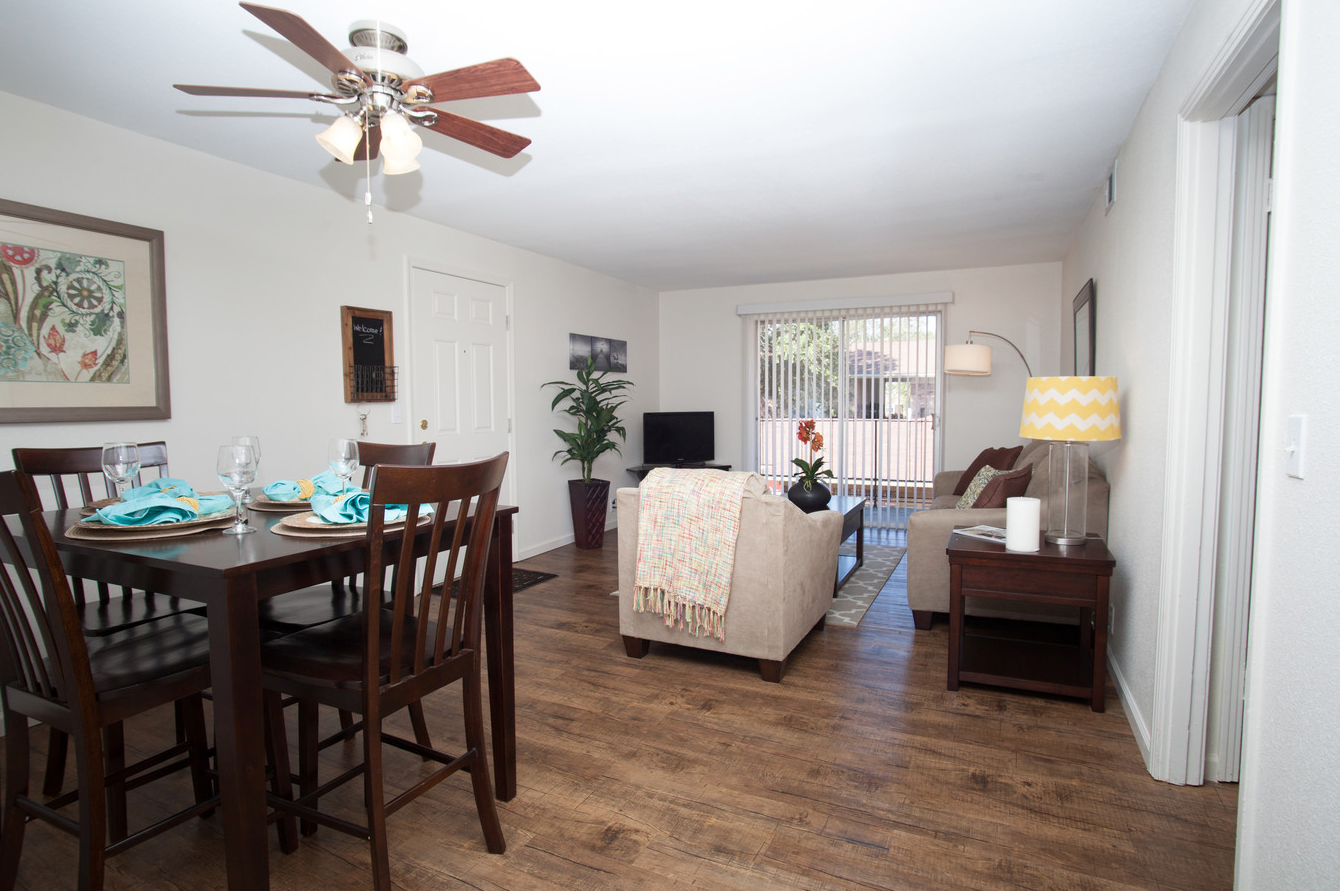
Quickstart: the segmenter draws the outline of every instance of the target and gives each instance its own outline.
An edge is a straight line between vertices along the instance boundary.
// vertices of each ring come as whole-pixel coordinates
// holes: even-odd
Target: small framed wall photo
[[[1093,376],[1096,372],[1094,351],[1096,330],[1095,284],[1093,279],[1089,279],[1085,284],[1073,301],[1074,347],[1074,367],[1073,374],[1079,376]]]

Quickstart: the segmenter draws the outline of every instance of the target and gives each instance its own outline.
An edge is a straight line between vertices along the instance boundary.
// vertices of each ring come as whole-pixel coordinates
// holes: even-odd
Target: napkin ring
[[[175,500],[182,502],[189,506],[199,514],[200,509],[200,502],[195,498],[187,496],[176,496]]]
[[[306,479],[298,479],[296,482],[299,488],[299,496],[298,500],[309,501],[311,497],[315,492],[316,488],[314,483],[310,480]]]

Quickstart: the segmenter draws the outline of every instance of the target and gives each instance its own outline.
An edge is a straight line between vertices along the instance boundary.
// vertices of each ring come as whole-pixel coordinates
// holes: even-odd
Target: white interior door
[[[412,436],[437,442],[435,463],[458,463],[491,457],[511,448],[511,368],[508,291],[504,286],[412,265],[410,274],[411,370],[409,382]],[[512,467],[510,463],[501,494],[502,503],[515,504]]]

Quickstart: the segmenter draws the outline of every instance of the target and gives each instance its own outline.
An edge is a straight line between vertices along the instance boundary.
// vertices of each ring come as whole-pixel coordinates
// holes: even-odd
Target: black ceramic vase
[[[808,513],[823,509],[826,507],[831,498],[831,491],[824,485],[816,481],[811,484],[811,489],[806,491],[804,482],[797,482],[788,489],[788,499],[803,511]]]

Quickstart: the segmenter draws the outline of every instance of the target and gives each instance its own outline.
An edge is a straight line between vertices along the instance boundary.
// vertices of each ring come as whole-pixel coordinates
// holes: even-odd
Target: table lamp
[[[1063,546],[1082,544],[1086,539],[1088,464],[1089,442],[1118,440],[1121,435],[1116,377],[1082,376],[1054,377],[1030,377],[1027,382],[1020,432],[1020,437],[1052,441],[1049,451],[1049,484],[1046,541]]]

